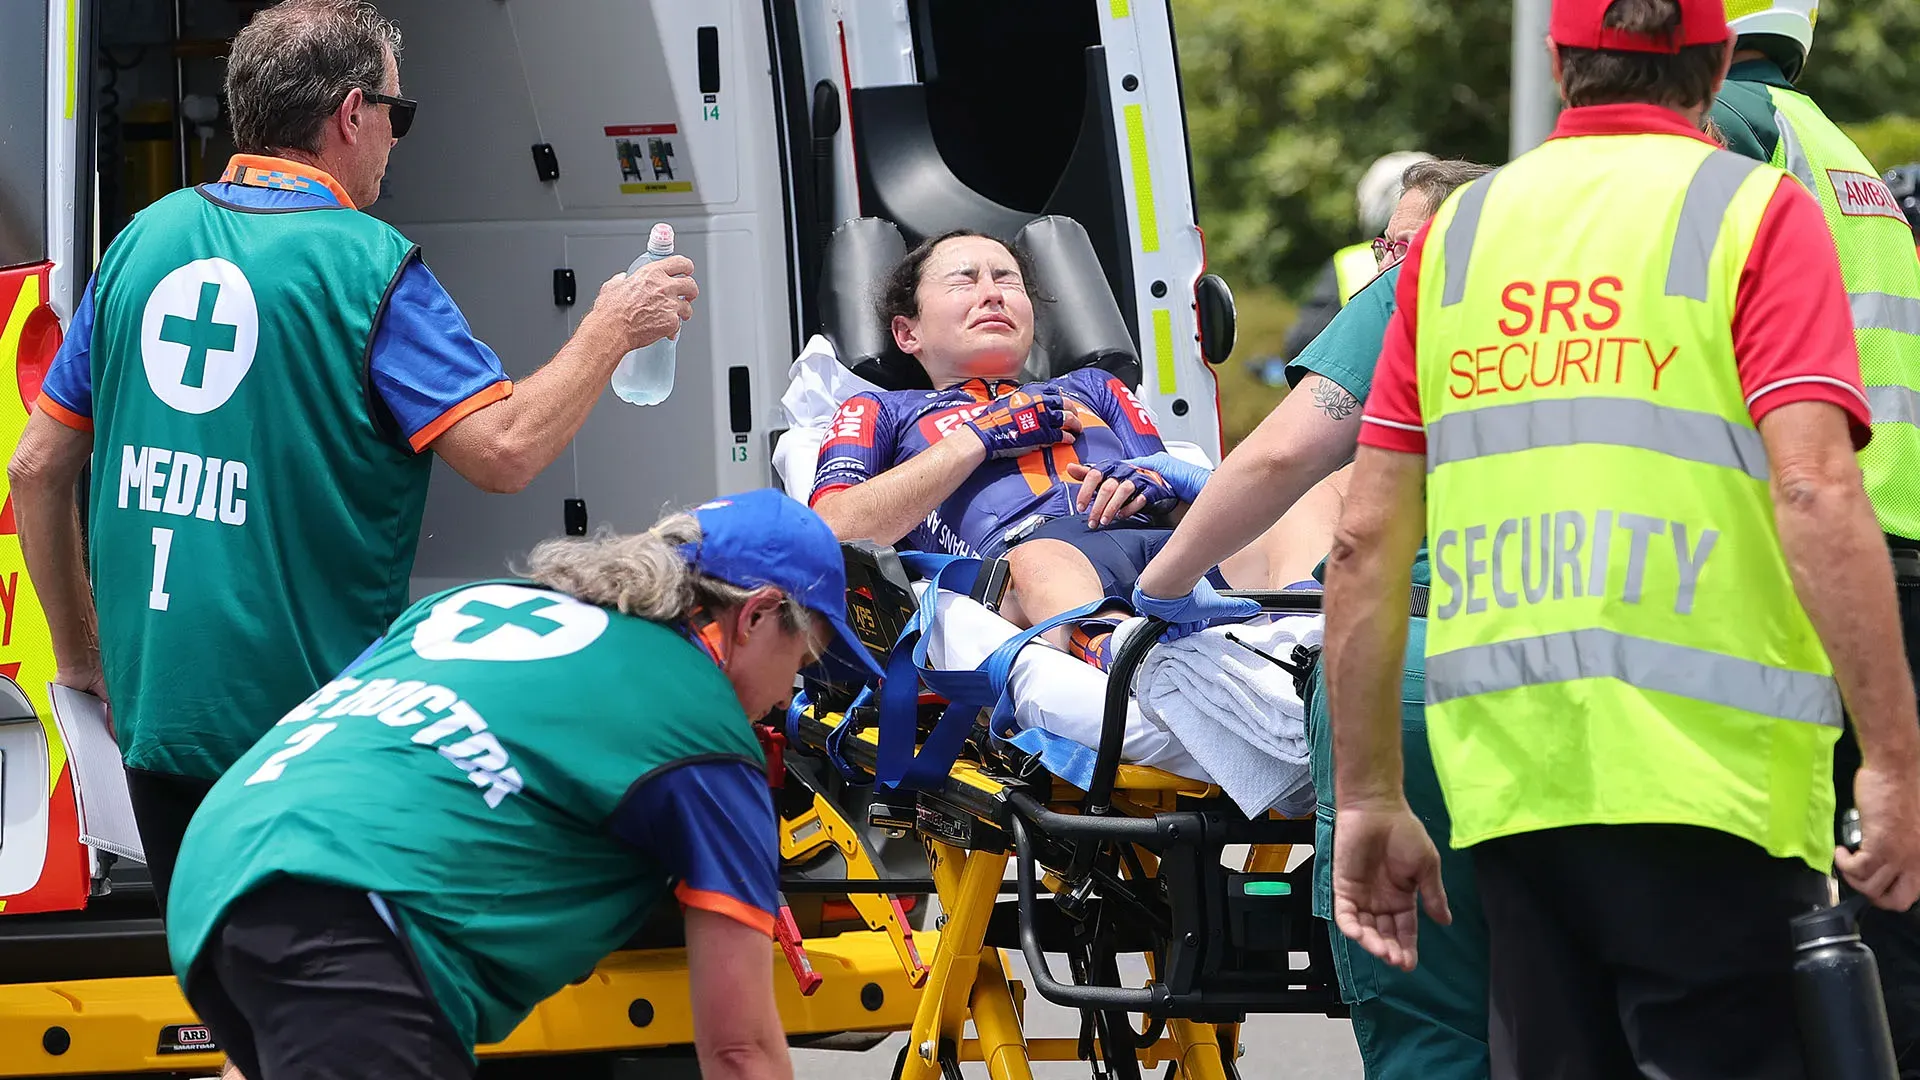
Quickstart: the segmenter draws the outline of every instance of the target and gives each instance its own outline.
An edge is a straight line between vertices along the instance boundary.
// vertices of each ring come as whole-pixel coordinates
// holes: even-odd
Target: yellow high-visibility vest
[[[1853,316],[1862,375],[1872,413],[1873,438],[1859,456],[1867,489],[1884,532],[1920,541],[1920,268],[1912,233],[1899,204],[1866,157],[1804,94],[1769,86],[1780,134],[1772,164],[1788,171],[1817,198],[1834,239]]]
[[[1717,828],[1825,871],[1832,857],[1832,746],[1842,726],[1841,703],[1827,655],[1794,592],[1775,527],[1764,446],[1744,401],[1730,331],[1739,279],[1780,171],[1677,134],[1557,138],[1451,196],[1434,221],[1420,268],[1417,352],[1419,394],[1428,447],[1428,527],[1434,576],[1427,637],[1428,725],[1458,847],[1513,833],[1586,824],[1668,823]]]
[[[1356,293],[1379,275],[1379,267],[1369,242],[1349,246],[1338,251],[1333,257],[1340,300],[1340,304],[1344,307]]]

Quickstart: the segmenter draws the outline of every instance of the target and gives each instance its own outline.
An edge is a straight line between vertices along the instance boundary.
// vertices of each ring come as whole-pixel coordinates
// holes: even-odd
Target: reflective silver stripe
[[[1708,295],[1710,262],[1721,226],[1733,199],[1744,182],[1761,163],[1726,151],[1716,150],[1703,160],[1690,182],[1681,207],[1664,295],[1685,297],[1705,301]]]
[[[1441,306],[1453,306],[1464,298],[1467,274],[1479,224],[1489,190],[1499,171],[1499,169],[1469,184],[1458,195],[1459,204],[1445,235],[1445,276]]]
[[[1865,390],[1870,409],[1872,423],[1899,423],[1920,426],[1920,392],[1903,386],[1867,386]]]
[[[1841,698],[1832,677],[1775,667],[1702,649],[1636,637],[1597,628],[1550,634],[1462,648],[1428,657],[1426,691],[1429,706],[1469,696],[1587,678],[1613,678],[1637,687],[1790,721],[1838,727],[1842,724]]]
[[[1812,196],[1819,197],[1813,171],[1791,124],[1782,112],[1776,110],[1773,115],[1782,143],[1785,167]]]
[[[1588,397],[1569,399],[1528,401],[1447,414],[1430,423],[1427,430],[1428,472],[1451,462],[1536,448],[1588,444],[1636,447],[1680,459],[1735,469],[1764,482],[1770,478],[1763,440],[1756,430],[1709,413],[1663,406],[1637,399]]]
[[[1857,330],[1884,329],[1909,334],[1920,335],[1920,300],[1885,293],[1864,292],[1848,294],[1854,326]]]

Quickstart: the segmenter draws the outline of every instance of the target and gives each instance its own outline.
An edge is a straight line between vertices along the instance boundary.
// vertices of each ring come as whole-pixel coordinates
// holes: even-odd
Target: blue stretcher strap
[[[1014,716],[1014,704],[1009,688],[1011,670],[1020,650],[1036,636],[1057,626],[1091,616],[1111,604],[1111,600],[1101,599],[1068,611],[1012,638],[991,654],[983,665],[997,688],[997,697],[989,728],[994,736],[1039,759],[1048,772],[1084,790],[1091,782],[1097,756],[1095,749],[1041,728],[1017,729]]]
[[[811,704],[805,689],[796,692],[791,700],[785,723],[785,734],[790,746],[800,746],[799,722]]]
[[[938,610],[939,590],[969,593],[979,571],[980,561],[948,556],[902,556],[910,570],[931,576],[928,588],[922,591],[916,613],[889,658],[880,694],[880,742],[875,783],[882,788],[934,789],[943,784],[971,732],[980,709],[993,708],[989,731],[997,733],[1012,722],[1012,703],[1006,691],[1013,663],[1020,649],[1052,628],[1094,614],[1109,602],[1096,601],[1064,613],[1013,636],[971,672],[934,670],[929,661],[929,633]],[[918,690],[921,684],[950,702],[916,753]]]
[[[1083,790],[1091,785],[1097,758],[1096,749],[1038,727],[1017,730],[1003,740],[1038,759],[1049,773]]]
[[[845,758],[843,748],[846,738],[856,729],[852,717],[853,711],[865,704],[872,694],[871,687],[863,687],[844,712],[841,724],[829,731],[823,749],[829,762],[845,781],[854,782],[860,779],[858,772]]]
[[[972,591],[981,563],[978,559],[902,552],[902,562],[910,572],[929,577],[916,611],[888,658],[879,693],[879,743],[876,755],[875,784],[882,789],[937,787],[942,784],[970,732],[974,713],[992,701],[984,677],[972,672],[931,672],[928,667],[926,631],[932,627],[941,588],[964,593]],[[922,681],[951,703],[916,754],[919,691]]]

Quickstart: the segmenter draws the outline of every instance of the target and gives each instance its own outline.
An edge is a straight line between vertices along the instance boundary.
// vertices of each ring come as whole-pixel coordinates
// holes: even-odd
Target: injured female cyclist
[[[820,518],[783,494],[763,489],[666,517],[645,534],[547,541],[532,552],[526,578],[476,583],[434,595],[409,608],[359,661],[288,714],[211,791],[184,837],[166,919],[173,965],[194,1008],[245,1076],[313,1080],[472,1076],[474,1044],[503,1040],[537,1005],[627,941],[670,892],[685,911],[693,1029],[702,1075],[731,1080],[784,1080],[792,1075],[773,990],[771,934],[779,901],[777,832],[762,750],[750,722],[787,701],[798,671],[829,650],[880,675],[845,624],[845,574],[838,543]]]
[[[1098,368],[1081,368],[1044,381],[1019,380],[1034,340],[1036,298],[1045,303],[1021,257],[996,238],[960,230],[927,240],[910,251],[889,277],[880,306],[898,348],[921,364],[933,389],[864,392],[841,405],[819,454],[811,504],[843,540],[861,539],[925,551],[1006,558],[1012,583],[1002,614],[1027,627],[1103,598],[1114,602],[1074,633],[1064,626],[1047,635],[1052,642],[1104,668],[1111,626],[1124,616],[1139,572],[1165,544],[1173,526],[1204,484],[1209,471],[1168,454],[1153,417],[1121,378]],[[1212,573],[1219,587],[1271,588],[1298,581],[1326,549],[1334,518],[1326,517],[1316,553],[1300,568],[1301,537],[1264,539]],[[1319,532],[1309,508],[1304,508],[1295,525]]]

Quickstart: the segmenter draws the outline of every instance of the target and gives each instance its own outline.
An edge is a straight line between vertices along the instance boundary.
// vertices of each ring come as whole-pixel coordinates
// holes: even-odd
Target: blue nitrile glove
[[[1088,514],[1090,528],[1104,523],[1104,514],[1117,514],[1136,499],[1144,499],[1144,509],[1151,513],[1161,513],[1172,509],[1181,502],[1181,497],[1167,478],[1157,471],[1131,460],[1115,459],[1087,465],[1084,473],[1069,468],[1068,477],[1078,476],[1082,482],[1081,492],[1076,498],[1075,509]],[[1103,501],[1097,495],[1107,482],[1131,483],[1134,491],[1124,496],[1114,495]]]
[[[1190,503],[1196,499],[1211,476],[1212,469],[1184,461],[1164,450],[1147,456],[1128,459],[1127,464],[1152,471],[1163,477],[1167,485],[1180,501]]]
[[[1072,432],[1066,427],[1069,415],[1062,395],[1053,389],[1036,394],[1018,391],[995,401],[965,424],[980,438],[989,458],[1017,457],[1036,449],[1065,441],[1072,441]]]
[[[1172,624],[1162,636],[1162,641],[1173,641],[1200,631],[1215,622],[1249,618],[1262,612],[1259,603],[1251,599],[1226,597],[1220,594],[1204,576],[1189,594],[1178,598],[1166,599],[1152,596],[1136,586],[1132,596],[1132,605],[1137,614],[1159,618]]]

